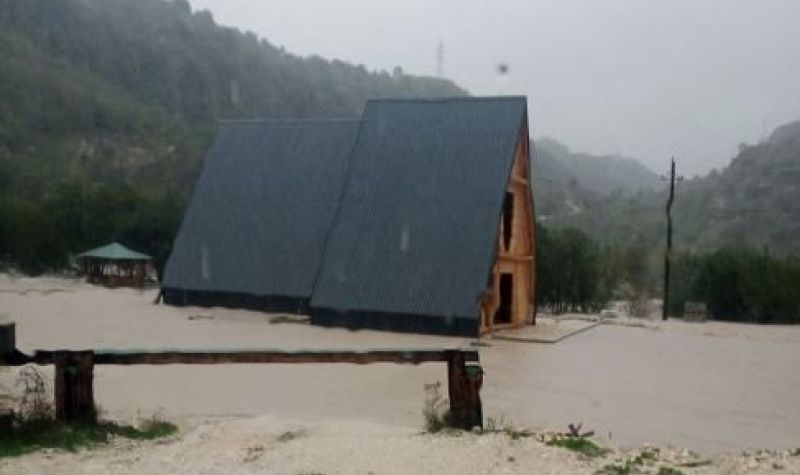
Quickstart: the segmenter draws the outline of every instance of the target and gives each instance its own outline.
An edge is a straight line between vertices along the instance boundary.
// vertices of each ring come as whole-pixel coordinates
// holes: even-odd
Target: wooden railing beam
[[[359,351],[335,350],[309,350],[291,351],[269,350],[234,350],[212,351],[177,350],[120,350],[108,351],[100,350],[94,351],[94,363],[100,365],[137,365],[141,364],[152,365],[179,364],[236,364],[249,363],[258,364],[279,363],[284,364],[339,363],[366,364],[377,363],[418,364],[430,362],[448,362],[451,350],[463,354],[466,361],[479,361],[478,351],[474,349],[446,350],[436,349],[418,349],[412,350],[378,349]],[[58,351],[37,351],[32,360],[39,364],[52,364]]]

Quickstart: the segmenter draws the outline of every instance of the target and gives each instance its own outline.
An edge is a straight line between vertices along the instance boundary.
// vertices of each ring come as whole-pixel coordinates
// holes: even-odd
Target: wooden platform
[[[546,343],[548,344],[557,343],[571,336],[591,329],[602,323],[599,319],[595,320],[584,318],[556,317],[547,317],[539,316],[536,321],[536,325],[531,325],[514,329],[496,331],[491,338],[501,340],[534,343]]]

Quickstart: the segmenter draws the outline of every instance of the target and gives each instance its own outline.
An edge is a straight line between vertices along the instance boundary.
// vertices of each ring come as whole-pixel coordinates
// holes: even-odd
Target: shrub
[[[448,401],[440,395],[441,382],[437,381],[436,383],[424,385],[426,396],[423,411],[425,430],[430,433],[435,433],[452,426],[451,421]]]
[[[20,371],[17,381],[17,386],[23,388],[11,430],[0,433],[0,458],[16,456],[47,448],[75,451],[81,448],[87,448],[106,443],[116,436],[139,440],[146,440],[165,437],[177,432],[177,427],[155,415],[144,421],[137,427],[106,422],[94,424],[66,424],[55,420],[52,404],[47,400],[48,392],[44,379],[34,366],[26,366]]]

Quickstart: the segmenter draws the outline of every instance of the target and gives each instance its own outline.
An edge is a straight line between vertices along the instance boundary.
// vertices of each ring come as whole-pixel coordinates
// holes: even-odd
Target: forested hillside
[[[677,241],[683,248],[677,253],[674,278],[675,292],[670,307],[677,313],[677,307],[683,300],[706,301],[712,317],[764,323],[800,322],[800,185],[800,121],[777,128],[768,139],[755,145],[742,145],[738,154],[727,168],[706,177],[680,184],[680,200],[676,202]]]
[[[659,192],[664,185],[656,174],[636,160],[612,156],[601,156],[572,152],[564,145],[552,139],[544,138],[536,141],[533,147],[534,193],[537,218],[546,225],[553,228],[578,228],[590,235],[594,240],[604,244],[625,244],[646,241],[653,247],[658,238],[662,213],[653,214],[653,210],[661,204]]]
[[[399,69],[392,73],[367,71],[364,67],[315,57],[300,58],[249,33],[217,25],[208,12],[192,12],[186,0],[0,0],[0,261],[13,261],[32,271],[65,264],[68,254],[116,238],[163,258],[200,166],[202,155],[213,137],[216,121],[221,118],[284,117],[357,117],[367,99],[379,97],[436,96],[462,95],[466,93],[449,81],[404,75]]]
[[[678,182],[674,207],[676,245],[687,250],[708,250],[727,245],[746,245],[779,254],[800,254],[800,122],[780,126],[766,141],[753,145],[742,145],[739,152],[729,165],[706,176]],[[552,153],[567,150],[562,146],[554,147],[548,142],[537,141],[535,191],[538,218],[555,227],[578,227],[602,243],[641,242],[654,249],[663,244],[665,232],[666,183],[637,163],[590,156]],[[620,178],[618,182],[609,182],[608,177]]]
[[[680,183],[676,206],[677,234],[678,238],[698,248],[707,249],[726,244],[745,244],[780,254],[800,254],[800,121],[777,128],[767,140],[754,145],[742,145],[738,154],[725,169],[702,178]]]
[[[628,195],[640,191],[651,191],[663,186],[659,176],[635,159],[608,155],[593,155],[571,151],[567,146],[551,138],[542,138],[535,141],[534,158],[541,179],[562,184],[577,186],[588,191],[601,194],[610,194],[616,192]]]

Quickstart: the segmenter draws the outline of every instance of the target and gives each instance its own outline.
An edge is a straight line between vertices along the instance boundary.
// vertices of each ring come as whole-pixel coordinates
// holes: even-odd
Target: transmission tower
[[[436,73],[437,77],[442,78],[444,77],[444,69],[445,55],[444,44],[441,38],[438,42],[436,52]]]

